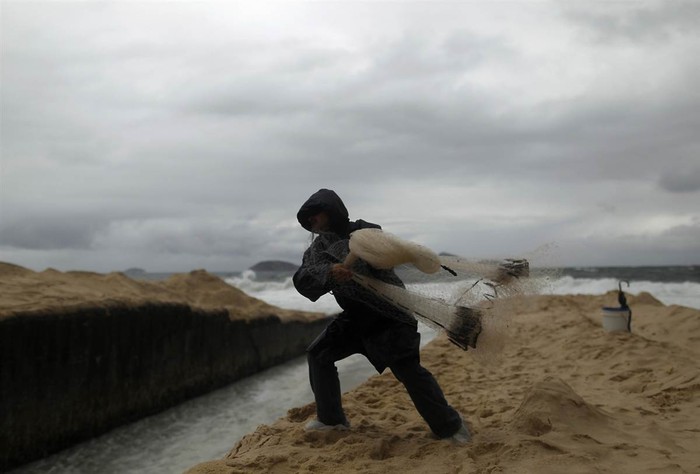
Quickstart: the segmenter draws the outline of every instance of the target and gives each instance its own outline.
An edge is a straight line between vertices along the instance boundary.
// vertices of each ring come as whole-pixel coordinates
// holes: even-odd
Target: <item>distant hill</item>
[[[249,268],[256,272],[293,272],[297,270],[299,266],[298,265],[283,261],[261,261]]]

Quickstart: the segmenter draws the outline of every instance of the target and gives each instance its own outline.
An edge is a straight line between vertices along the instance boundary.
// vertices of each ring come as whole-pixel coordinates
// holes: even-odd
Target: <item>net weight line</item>
[[[354,273],[352,280],[394,306],[406,312],[427,325],[445,331],[450,341],[465,351],[470,347],[476,348],[477,339],[482,330],[481,319],[482,313],[478,310],[464,306],[450,305],[442,301],[412,293],[406,289],[377,280],[373,278]]]

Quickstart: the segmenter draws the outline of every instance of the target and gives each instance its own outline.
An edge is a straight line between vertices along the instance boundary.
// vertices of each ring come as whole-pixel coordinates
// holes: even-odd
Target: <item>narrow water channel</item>
[[[222,457],[245,435],[261,424],[268,424],[285,415],[288,410],[311,402],[313,398],[308,382],[306,358],[300,357],[208,394],[186,402],[164,412],[115,429],[103,435],[48,457],[13,470],[10,474],[50,473],[121,474],[132,473],[167,474],[180,473],[198,463]],[[353,356],[337,363],[343,391],[351,390],[376,372],[363,356]],[[436,333],[429,328],[421,327],[422,343],[427,343]]]

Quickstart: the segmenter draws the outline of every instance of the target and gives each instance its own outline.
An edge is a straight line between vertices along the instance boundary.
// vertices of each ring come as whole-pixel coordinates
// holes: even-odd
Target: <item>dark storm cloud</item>
[[[659,183],[660,187],[665,190],[674,193],[692,193],[700,191],[700,167],[695,166],[684,169],[674,169],[667,172],[660,178]]]
[[[694,130],[700,127],[700,119],[697,114],[697,103],[667,104],[662,107],[629,104],[629,107],[613,107],[608,103],[581,103],[579,107],[568,107],[559,113],[556,120],[522,136],[521,150],[529,150],[544,161],[533,164],[542,176],[553,176],[578,181],[586,179],[654,180],[671,166],[690,162],[696,146]],[[508,136],[519,136],[516,132]]]

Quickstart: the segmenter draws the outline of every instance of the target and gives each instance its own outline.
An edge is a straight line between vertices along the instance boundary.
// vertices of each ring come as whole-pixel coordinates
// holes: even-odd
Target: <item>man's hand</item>
[[[349,281],[352,279],[353,273],[349,268],[342,264],[334,264],[331,268],[330,272],[331,278],[335,281],[339,283],[344,283]]]

